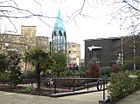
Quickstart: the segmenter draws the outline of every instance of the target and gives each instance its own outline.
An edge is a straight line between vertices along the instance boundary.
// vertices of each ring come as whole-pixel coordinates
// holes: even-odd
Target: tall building
[[[53,31],[52,32],[52,50],[53,52],[62,51],[65,53],[67,53],[67,40],[66,33],[62,18],[61,19],[61,14],[59,9],[58,12],[54,27]]]
[[[137,58],[140,58],[140,36],[138,35],[134,36],[118,37],[111,38],[108,38],[92,39],[85,40],[85,64],[87,68],[88,63],[92,61],[96,62],[97,63],[101,66],[112,66],[112,65],[117,63],[122,64],[126,63],[127,64],[128,64],[130,69],[136,69],[140,68],[140,63],[137,61],[136,63]]]

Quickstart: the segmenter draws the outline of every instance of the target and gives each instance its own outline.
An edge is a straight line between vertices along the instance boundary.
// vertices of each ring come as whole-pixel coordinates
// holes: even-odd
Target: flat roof
[[[102,38],[90,39],[86,39],[83,41],[87,41],[98,40],[105,40],[112,39],[110,40],[117,39],[121,39],[121,37],[108,37],[106,38]]]

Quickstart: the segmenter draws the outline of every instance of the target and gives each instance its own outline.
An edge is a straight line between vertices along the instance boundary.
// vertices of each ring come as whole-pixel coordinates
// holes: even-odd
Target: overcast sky
[[[34,13],[42,14],[46,16],[52,17],[56,17],[58,9],[62,10],[61,11],[62,19],[63,19],[67,35],[67,40],[70,42],[75,42],[81,44],[81,55],[83,59],[84,57],[84,40],[87,39],[105,38],[110,37],[114,37],[127,35],[127,33],[124,29],[120,29],[120,23],[116,21],[112,20],[112,18],[111,14],[113,10],[112,8],[107,6],[107,4],[102,2],[102,0],[88,0],[85,5],[82,12],[81,13],[86,15],[88,16],[77,15],[76,12],[73,16],[72,14],[79,9],[80,9],[83,3],[83,0],[26,0],[13,0],[19,5],[16,5],[20,8],[29,10]],[[50,37],[55,22],[55,18],[40,18],[45,22],[40,21],[37,17],[33,17],[29,19],[12,19],[13,22],[18,30],[17,33],[20,34],[20,26],[23,25],[33,25],[37,26],[37,35],[46,36]],[[10,20],[5,19],[1,18],[3,19],[0,19],[1,23],[1,31],[13,31],[15,30],[13,26],[9,21]],[[15,5],[12,1],[9,0],[9,2],[0,5]],[[19,14],[21,15],[25,15],[26,13],[24,14]],[[68,18],[71,17],[70,19]]]

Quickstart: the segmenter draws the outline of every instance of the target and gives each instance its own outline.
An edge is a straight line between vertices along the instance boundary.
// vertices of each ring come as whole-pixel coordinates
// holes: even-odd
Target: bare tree
[[[45,18],[50,18],[54,19],[58,17],[48,16],[46,15],[41,12],[41,3],[36,0],[31,1],[35,3],[38,5],[40,5],[40,12],[34,12],[28,9],[23,9],[20,7],[19,6],[16,0],[1,0],[0,3],[0,20],[3,21],[7,20],[11,23],[14,28],[14,31],[9,31],[9,30],[6,32],[14,32],[16,33],[18,31],[15,25],[14,21],[18,19],[23,19],[36,17],[41,21],[43,22],[50,27],[51,27],[48,23],[43,20],[44,18],[47,19]]]
[[[113,1],[107,0],[81,0],[79,3],[81,4],[75,4],[75,2],[72,3],[76,5],[77,5],[78,8],[72,10],[74,11],[69,14],[70,15],[66,15],[67,19],[67,22],[72,20],[73,21],[77,24],[76,17],[78,16],[94,18],[93,13],[89,14],[86,13],[85,8],[92,9],[96,9],[98,4],[104,4],[110,6],[113,11],[114,11],[111,16],[115,17],[112,19],[121,21],[120,27],[127,27],[127,29],[130,29],[132,26],[130,20],[132,21],[136,28],[135,31],[138,31],[138,29],[140,25],[140,0],[111,0]],[[36,17],[50,27],[52,26],[44,20],[47,18],[56,18],[58,17],[49,16],[45,14],[44,13],[42,9],[43,8],[45,8],[41,5],[43,5],[44,0],[32,0],[32,2],[33,2],[40,7],[40,11],[38,12],[34,12],[28,9],[23,9],[19,6],[17,1],[15,0],[1,0],[0,3],[0,19],[4,19],[2,18],[9,20],[9,21],[14,27],[16,33],[17,31],[16,27],[15,25],[13,21],[13,20],[18,19],[22,19]],[[58,3],[67,2],[67,0],[49,0]],[[34,5],[31,6],[34,7]],[[70,7],[73,8],[73,7],[74,6]],[[101,6],[103,5],[98,5]]]
[[[90,17],[94,18],[94,17],[87,15],[86,14],[84,11],[85,8],[90,7],[92,7],[89,9],[95,9],[99,6],[96,5],[99,5],[100,7],[100,9],[102,5],[104,5],[108,6],[112,11],[113,12],[108,15],[109,16],[114,18],[109,20],[111,21],[109,22],[112,22],[112,20],[116,20],[118,22],[119,20],[120,24],[120,28],[124,28],[131,32],[133,31],[133,33],[138,32],[139,32],[140,22],[140,0],[81,0],[81,7],[79,7],[79,9],[74,11],[69,18],[74,20],[75,21],[76,16],[80,16],[78,15],[85,17]],[[131,29],[133,28],[135,27],[135,29]],[[103,4],[101,5],[99,4]]]
[[[135,33],[139,31],[140,23],[140,0],[112,0],[114,1],[110,2],[109,6],[111,6],[113,10],[113,13],[111,15],[113,16],[113,20],[116,20],[120,22],[120,28],[123,28],[128,29],[126,30],[130,32],[128,33],[132,33],[132,32],[137,34],[138,33]]]

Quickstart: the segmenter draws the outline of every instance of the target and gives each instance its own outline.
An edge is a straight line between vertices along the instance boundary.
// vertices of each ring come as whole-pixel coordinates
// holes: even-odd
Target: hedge
[[[116,101],[121,99],[136,91],[136,90],[140,88],[140,71],[124,71],[126,72],[122,71],[124,72],[112,73],[111,76],[111,83],[108,87],[108,92],[109,96],[108,96],[111,101]]]

